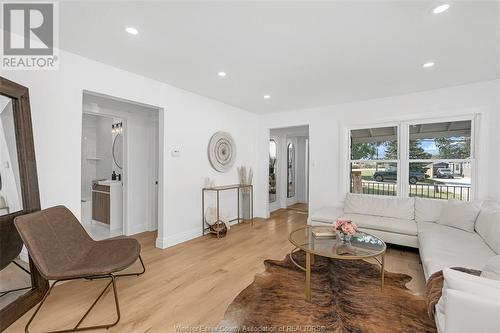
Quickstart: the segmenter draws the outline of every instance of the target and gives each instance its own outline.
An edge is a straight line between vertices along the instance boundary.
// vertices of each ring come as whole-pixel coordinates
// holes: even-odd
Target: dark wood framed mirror
[[[40,210],[40,203],[31,117],[28,88],[0,77],[0,177],[1,181],[0,190],[0,277],[2,281],[0,289],[0,331],[2,331],[40,301],[48,288],[48,281],[41,276],[28,255],[29,265],[19,258],[22,254],[22,242],[14,224],[14,217]]]

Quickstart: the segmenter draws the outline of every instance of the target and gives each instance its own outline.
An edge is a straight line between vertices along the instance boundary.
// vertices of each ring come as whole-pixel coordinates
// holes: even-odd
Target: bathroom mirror
[[[0,76],[0,175],[1,179],[0,194],[0,331],[2,331],[32,307],[39,302],[48,288],[48,283],[40,274],[29,258],[29,254],[23,250],[23,243],[14,225],[15,217],[40,210],[40,205],[31,120],[28,89]]]
[[[119,134],[116,134],[113,141],[112,150],[113,157],[114,163],[119,169],[123,169],[123,137],[122,133],[117,133]]]

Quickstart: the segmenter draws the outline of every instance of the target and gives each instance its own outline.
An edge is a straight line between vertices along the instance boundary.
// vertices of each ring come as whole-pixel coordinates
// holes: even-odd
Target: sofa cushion
[[[486,298],[476,294],[461,291],[453,289],[444,289],[443,295],[446,299],[445,310],[445,333],[495,333],[499,332],[498,320],[498,316],[500,312],[500,300],[496,299]]]
[[[489,204],[485,204],[482,208],[476,221],[475,228],[477,232],[490,247],[495,253],[500,254],[500,207],[497,205]]]
[[[500,282],[500,255],[497,255],[489,259],[488,261],[483,269],[481,273],[481,277],[487,278],[490,279],[499,280]]]
[[[415,220],[418,222],[437,222],[441,214],[442,208],[446,201],[438,199],[429,199],[415,197]]]
[[[500,282],[495,280],[487,279],[483,277],[474,275],[459,271],[450,269],[443,270],[444,283],[443,288],[446,289],[452,289],[494,300],[500,301]]]
[[[480,211],[481,203],[479,202],[470,202],[455,200],[449,200],[444,203],[439,219],[438,219],[437,223],[448,226],[457,228],[466,231],[470,232],[474,232],[474,227],[475,223]]]
[[[376,216],[382,216],[408,220],[414,220],[414,198],[398,198],[386,196],[382,196],[348,193],[346,197],[344,208],[344,213],[362,214]]]
[[[329,223],[331,224],[335,222],[338,218],[344,214],[344,213],[343,209],[339,207],[329,206],[328,207],[324,207],[316,211],[311,215],[310,220],[312,221],[325,223]]]
[[[490,258],[496,255],[477,233],[471,233],[455,228],[446,226],[431,222],[417,222],[419,246],[420,255],[426,278],[435,272],[450,267],[462,267],[479,270],[481,271]]]
[[[417,235],[417,227],[415,222],[407,220],[387,217],[377,216],[358,214],[345,214],[341,217],[344,217],[353,221],[360,228],[376,230],[415,236]]]
[[[483,278],[454,270],[450,269],[444,269],[443,274],[444,280],[442,296],[436,308],[444,312],[445,320],[445,332],[461,333],[478,332],[498,332],[498,316],[500,309],[500,282]]]

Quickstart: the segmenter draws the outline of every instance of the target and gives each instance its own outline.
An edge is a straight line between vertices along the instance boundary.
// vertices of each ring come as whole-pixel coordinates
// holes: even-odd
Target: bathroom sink
[[[115,184],[121,184],[121,181],[115,180],[100,180],[102,181],[98,181],[99,186],[100,185],[104,185],[109,186]]]

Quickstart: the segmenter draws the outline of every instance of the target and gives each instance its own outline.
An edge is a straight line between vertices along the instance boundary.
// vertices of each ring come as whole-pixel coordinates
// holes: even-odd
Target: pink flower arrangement
[[[345,235],[351,236],[355,234],[357,230],[357,226],[350,220],[340,218],[336,220],[336,221],[333,225],[333,229],[341,232]]]

